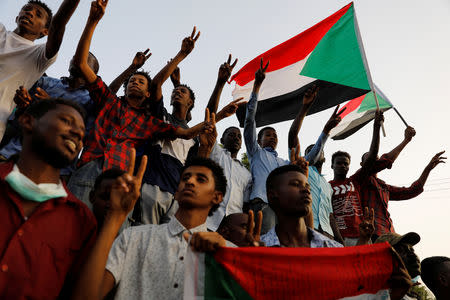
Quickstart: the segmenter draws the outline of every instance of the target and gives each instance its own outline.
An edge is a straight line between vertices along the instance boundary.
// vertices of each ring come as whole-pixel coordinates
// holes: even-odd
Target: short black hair
[[[270,129],[271,130],[277,131],[272,127],[268,126],[263,128],[258,132],[257,138],[257,142],[258,140],[259,142],[262,137],[264,132],[265,131]]]
[[[300,165],[293,164],[289,164],[277,168],[271,171],[266,180],[266,191],[273,190],[276,185],[276,178],[288,172],[295,171],[293,172],[298,172],[303,174],[308,177],[308,171],[307,167],[305,168],[298,166]]]
[[[349,153],[344,151],[338,151],[334,153],[333,153],[331,161],[332,165],[334,162],[335,158],[340,156],[347,157],[350,161],[351,159],[351,157]]]
[[[233,129],[236,129],[240,131],[240,130],[239,128],[234,126],[229,126],[231,127],[226,128],[223,133],[222,135],[222,139],[224,137],[227,132]]]
[[[93,70],[95,74],[97,74],[99,70],[99,64],[98,60],[95,55],[91,52],[89,50],[89,56],[91,56],[94,62],[93,66]]]
[[[28,3],[29,4],[34,4],[39,6],[43,8],[46,12],[48,16],[45,26],[47,28],[49,28],[52,20],[53,15],[52,11],[46,4],[41,1],[37,0],[29,0]]]
[[[198,166],[205,167],[211,170],[212,174],[213,174],[215,186],[215,190],[221,192],[224,198],[226,193],[227,187],[227,180],[224,174],[223,168],[218,164],[212,160],[208,158],[198,157],[200,156],[194,156],[187,160],[181,171],[182,174],[188,167],[194,166]],[[209,212],[210,217],[218,208],[221,205],[219,204],[213,206]]]
[[[117,168],[111,168],[104,171],[96,178],[93,189],[94,190],[98,189],[101,184],[102,181],[108,179],[115,179],[121,176],[126,173],[124,170]]]
[[[432,292],[436,293],[438,287],[436,284],[436,279],[442,267],[442,264],[446,262],[450,262],[450,258],[442,256],[432,256],[434,257],[429,257],[422,260],[421,265],[421,277],[423,281]]]
[[[149,73],[149,72],[143,70],[141,71],[137,71],[130,75],[124,83],[123,85],[124,89],[125,93],[126,92],[127,86],[130,79],[135,75],[140,75],[144,76],[147,80],[148,84],[147,91],[150,91],[151,83],[152,79]]]
[[[24,114],[28,114],[37,119],[39,119],[43,116],[48,112],[55,109],[60,105],[64,105],[69,106],[73,108],[78,111],[85,121],[86,116],[86,112],[81,106],[74,102],[70,100],[59,98],[51,98],[47,100],[35,101],[29,106],[25,109]]]
[[[179,87],[185,87],[189,92],[190,97],[192,101],[193,102],[191,107],[189,109],[187,113],[190,114],[190,113],[194,107],[195,101],[195,94],[191,88],[191,87],[186,84],[179,84],[175,89]]]

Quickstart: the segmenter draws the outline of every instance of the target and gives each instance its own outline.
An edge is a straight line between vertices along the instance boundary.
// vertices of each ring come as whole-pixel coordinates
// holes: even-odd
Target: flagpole
[[[400,118],[402,120],[406,127],[409,127],[408,123],[407,123],[403,117],[395,107],[393,106],[394,111],[395,111]]]
[[[389,100],[387,96],[383,94],[383,92],[378,88],[376,84],[374,84],[374,87],[377,92],[377,94],[384,98],[384,100],[388,101],[389,103],[397,114],[402,121],[405,125],[407,127],[409,127],[408,123],[406,121],[400,113],[396,108]]]
[[[366,72],[367,78],[368,76],[369,85],[374,95],[375,100],[377,109],[378,110],[380,109],[376,91],[375,90],[370,70],[366,56],[365,51],[360,32],[356,14],[356,11],[354,7],[354,2],[353,4],[354,20],[356,36],[360,49],[361,55]],[[385,136],[386,138],[386,134],[383,122],[381,122],[381,126],[384,138]]]

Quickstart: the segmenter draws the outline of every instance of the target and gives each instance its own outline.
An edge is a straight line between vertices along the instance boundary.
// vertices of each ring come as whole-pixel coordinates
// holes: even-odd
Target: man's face
[[[126,93],[128,97],[141,98],[147,98],[151,95],[148,91],[148,81],[146,77],[142,75],[138,74],[134,74],[129,80],[127,85],[127,89]]]
[[[331,166],[334,172],[334,175],[343,176],[347,177],[346,176],[349,170],[350,159],[348,157],[344,156],[336,156]]]
[[[246,239],[248,220],[248,215],[243,213],[236,213],[229,216],[229,221],[225,227],[221,230],[219,232],[224,238],[230,241],[239,247],[243,247],[248,246],[248,241],[247,243]]]
[[[85,125],[82,117],[77,110],[69,106],[60,104],[54,109],[48,112],[39,119],[33,119],[31,131],[31,145],[33,152],[37,154],[46,162],[56,168],[62,168],[70,164],[78,155],[83,145],[83,140],[85,132]]]
[[[16,23],[19,28],[23,31],[34,34],[40,37],[48,34],[48,29],[46,26],[47,21],[49,16],[48,15],[44,8],[39,5],[35,4],[26,4],[21,10],[16,18]]]
[[[190,166],[182,173],[176,194],[175,193],[175,198],[178,202],[180,207],[198,208],[211,208],[213,205],[218,204],[222,201],[222,194],[215,190],[215,181],[212,172],[209,168],[202,166]]]
[[[307,178],[304,174],[296,171],[289,171],[279,176],[274,190],[268,194],[276,197],[276,205],[282,214],[282,215],[300,217],[304,217],[310,212],[312,200],[310,192],[310,187],[308,183]]]
[[[224,134],[220,142],[224,145],[225,149],[226,149],[232,153],[236,153],[240,150],[242,141],[242,136],[240,130],[236,128],[229,128]]]
[[[263,148],[267,147],[271,147],[272,149],[276,149],[277,143],[278,143],[277,134],[275,130],[271,129],[265,129],[263,133],[260,140],[259,141],[260,146]]]
[[[188,89],[184,86],[179,86],[175,88],[174,88],[171,95],[171,105],[176,105],[183,106],[188,110],[193,104],[193,102],[190,96],[190,93]]]
[[[101,223],[102,225],[104,220],[108,207],[109,209],[109,201],[111,188],[116,179],[107,178],[109,179],[103,179],[100,184],[90,195],[90,201],[93,206],[93,211],[95,218],[96,218],[100,229]]]
[[[417,255],[415,254],[413,246],[407,243],[401,242],[400,242],[395,245],[394,244],[394,248],[402,259],[411,278],[413,278],[421,274],[421,270],[420,261]]]

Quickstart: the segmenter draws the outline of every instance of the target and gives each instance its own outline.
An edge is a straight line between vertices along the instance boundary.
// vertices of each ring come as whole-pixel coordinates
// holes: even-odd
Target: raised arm
[[[441,163],[445,163],[446,157],[442,157],[442,154],[446,151],[441,151],[433,156],[431,160],[424,169],[421,175],[411,186],[407,187],[400,187],[388,186],[390,193],[390,200],[394,201],[399,200],[407,200],[415,197],[421,193],[428,177],[430,173],[437,165]]]
[[[377,158],[378,153],[379,149],[380,137],[380,129],[381,125],[384,120],[383,114],[381,110],[377,110],[376,113],[374,121],[373,134],[371,145],[367,156],[363,163],[362,168],[364,170],[366,170],[372,166],[373,166]]]
[[[55,56],[58,52],[60,48],[63,38],[65,31],[66,25],[79,4],[79,0],[64,0],[60,6],[56,14],[53,16],[48,33],[48,36],[46,44],[46,58],[49,59]]]
[[[110,196],[109,204],[103,225],[100,229],[97,240],[83,267],[72,295],[72,299],[82,300],[87,299],[103,299],[111,290],[114,286],[115,282],[114,278],[110,272],[106,270],[106,264],[111,247],[123,222],[125,221],[128,214],[133,208],[140,194],[140,188],[147,162],[147,157],[143,156],[137,175],[133,177],[136,152],[133,148],[130,154],[130,164],[128,172],[116,179],[112,186]]]
[[[198,39],[200,35],[200,30],[196,35],[196,27],[194,27],[192,32],[190,36],[183,39],[181,48],[174,58],[170,60],[168,64],[161,69],[157,75],[156,74],[151,83],[150,90],[150,99],[153,101],[160,101],[162,98],[162,85],[169,77],[173,72],[179,63],[189,55],[192,51],[194,49],[195,43]]]
[[[289,149],[294,148],[299,144],[298,136],[302,123],[310,108],[314,102],[317,97],[318,87],[314,85],[308,89],[305,93],[303,97],[303,104],[299,112],[294,120],[291,125],[288,136],[288,145]]]
[[[215,113],[210,114],[208,109],[206,109],[205,114],[205,123],[210,123],[213,128],[213,130],[209,132],[207,131],[202,131],[199,135],[199,141],[198,156],[206,158],[209,158],[212,150],[216,142],[217,135],[217,131],[215,126],[216,122],[215,117]]]
[[[323,130],[318,139],[311,150],[305,155],[305,159],[312,165],[316,163],[320,156],[320,154],[323,150],[326,142],[329,136],[330,131],[340,123],[341,119],[340,115],[345,111],[345,108],[339,111],[339,105],[338,105],[329,119],[325,125]]]
[[[133,74],[140,68],[144,65],[146,61],[152,54],[153,53],[149,53],[149,49],[144,50],[146,51],[141,52],[137,52],[130,66],[126,69],[115,79],[110,83],[109,88],[112,93],[116,94],[122,84]]]
[[[404,138],[402,142],[390,152],[386,154],[385,153],[386,159],[387,158],[393,162],[394,162],[399,155],[400,153],[416,134],[416,132],[414,128],[410,126],[408,126],[405,130],[404,134]]]
[[[198,124],[190,128],[186,129],[179,127],[178,126],[175,132],[175,137],[185,139],[191,139],[197,136],[202,132],[207,133],[212,133],[215,129],[215,117],[213,118],[208,118],[208,121],[206,121],[206,117],[205,118],[205,121]],[[205,114],[205,116],[209,116],[210,116],[209,111],[210,110],[206,109]],[[214,120],[214,124],[212,124],[212,120]]]
[[[231,75],[233,69],[237,63],[238,59],[235,59],[235,60],[231,65],[232,55],[230,54],[226,62],[223,63],[219,68],[217,81],[208,103],[207,107],[210,111],[211,112],[217,113],[218,106],[221,94],[222,91],[225,84]]]
[[[252,92],[249,100],[247,104],[246,114],[244,122],[244,139],[246,146],[247,152],[251,155],[256,152],[257,146],[258,148],[256,129],[256,123],[255,119],[257,108],[257,99],[259,90],[265,78],[265,71],[268,69],[269,61],[264,68],[263,64],[263,60],[261,57],[260,67],[255,74],[255,79]]]
[[[86,25],[79,42],[75,55],[73,59],[74,65],[77,66],[88,83],[93,83],[97,78],[97,76],[93,70],[89,66],[87,62],[90,46],[93,34],[96,27],[103,16],[108,2],[108,0],[96,0],[91,3],[91,7],[89,16]]]

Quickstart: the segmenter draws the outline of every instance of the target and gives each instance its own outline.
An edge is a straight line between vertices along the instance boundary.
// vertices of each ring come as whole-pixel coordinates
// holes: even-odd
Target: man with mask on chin
[[[32,103],[18,119],[22,129],[22,150],[15,161],[10,160],[0,164],[0,217],[1,222],[0,241],[0,299],[55,299],[59,296],[65,299],[70,292],[73,279],[81,262],[95,240],[96,222],[88,208],[70,193],[60,179],[60,169],[70,164],[77,156],[83,145],[82,141],[85,131],[83,110],[77,105],[67,100],[59,99],[51,99]]]

